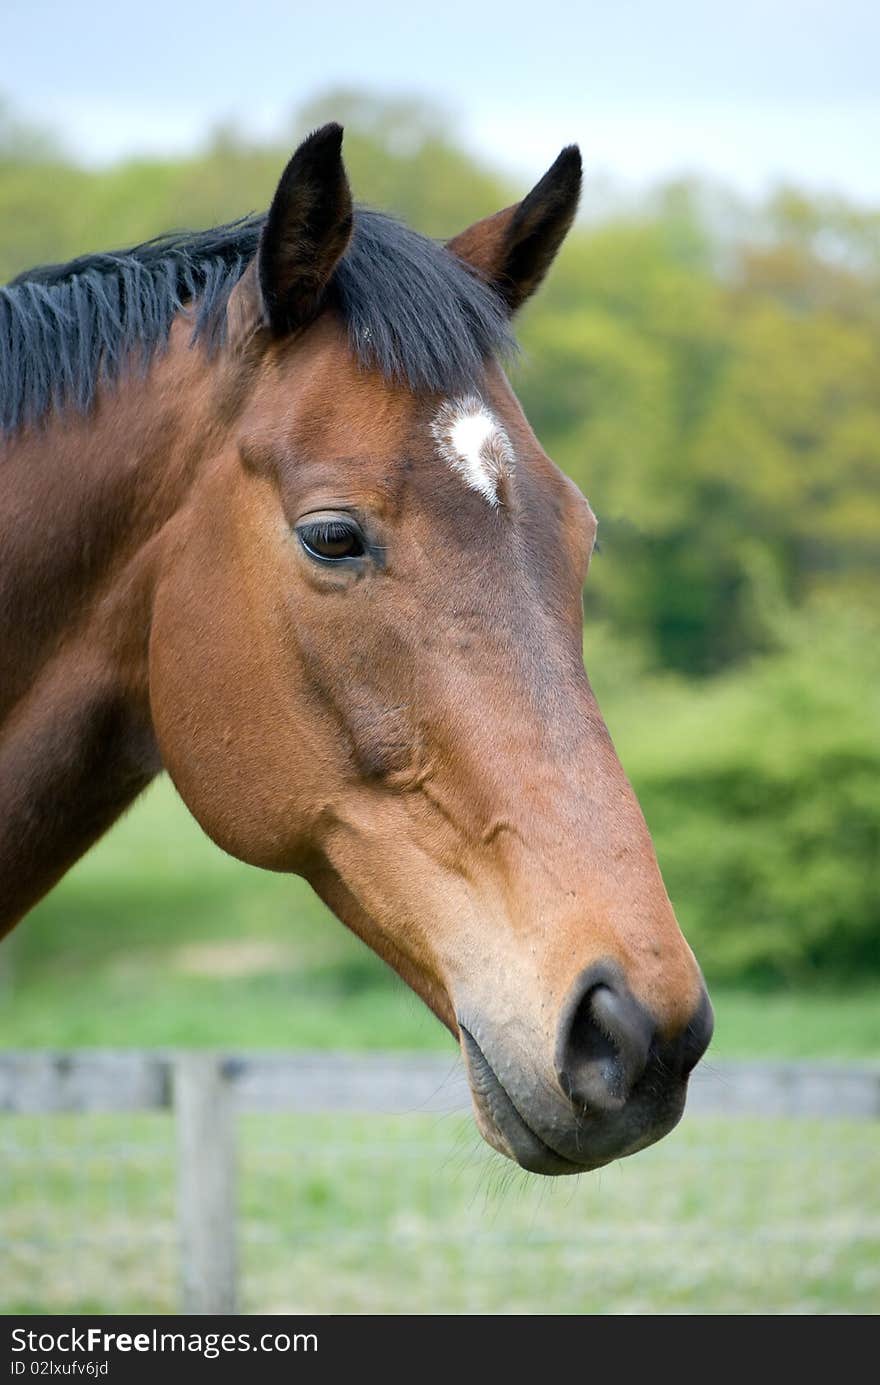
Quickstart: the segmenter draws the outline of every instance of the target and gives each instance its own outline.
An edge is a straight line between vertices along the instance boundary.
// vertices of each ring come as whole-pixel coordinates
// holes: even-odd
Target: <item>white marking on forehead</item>
[[[513,451],[506,432],[485,404],[476,397],[468,397],[443,404],[430,428],[445,462],[462,476],[470,487],[482,495],[493,507],[499,505],[499,486],[505,476],[511,474],[514,458]]]

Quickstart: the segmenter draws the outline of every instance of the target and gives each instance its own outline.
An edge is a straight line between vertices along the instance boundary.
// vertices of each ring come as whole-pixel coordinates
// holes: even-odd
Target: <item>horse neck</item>
[[[152,600],[166,545],[207,452],[221,444],[212,411],[215,367],[189,345],[187,323],[175,324],[167,352],[157,358],[145,379],[134,374],[104,390],[86,417],[67,411],[9,441],[0,457],[0,808],[0,934],[20,916],[114,820],[161,767],[150,720],[147,665]]]

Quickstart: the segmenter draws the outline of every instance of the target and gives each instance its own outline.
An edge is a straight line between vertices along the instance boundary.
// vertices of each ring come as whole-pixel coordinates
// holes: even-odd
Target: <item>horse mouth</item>
[[[501,1079],[471,1031],[458,1022],[478,1129],[488,1144],[530,1172],[553,1176],[594,1171],[613,1161],[638,1152],[665,1136],[678,1123],[684,1110],[687,1080],[669,1075],[664,1082],[651,1070],[642,1075],[619,1110],[592,1111],[574,1106],[560,1089],[557,1098],[538,1077],[532,1100],[539,1123],[537,1128],[523,1113],[523,1098],[516,1099]],[[539,1130],[552,1131],[551,1142]],[[525,1085],[520,1074],[520,1090]]]
[[[477,1041],[467,1028],[459,1024],[478,1125],[482,1135],[491,1146],[530,1172],[548,1175],[576,1174],[596,1168],[599,1164],[577,1163],[555,1151],[532,1129],[515,1105]]]

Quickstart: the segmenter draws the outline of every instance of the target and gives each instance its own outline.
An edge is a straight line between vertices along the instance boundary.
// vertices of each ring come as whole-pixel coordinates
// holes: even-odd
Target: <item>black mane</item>
[[[31,269],[0,289],[0,429],[8,431],[43,418],[51,408],[71,404],[84,413],[91,407],[99,380],[115,381],[133,362],[146,370],[155,352],[166,346],[173,318],[186,306],[193,320],[192,340],[214,350],[222,343],[227,297],[256,253],[264,216],[253,216],[203,232],[170,234],[121,252],[91,254],[62,265]],[[332,297],[346,325],[352,351],[361,363],[418,391],[452,393],[469,387],[486,357],[512,350],[506,312],[500,297],[441,246],[383,214],[361,208],[356,210],[352,238],[330,285]]]

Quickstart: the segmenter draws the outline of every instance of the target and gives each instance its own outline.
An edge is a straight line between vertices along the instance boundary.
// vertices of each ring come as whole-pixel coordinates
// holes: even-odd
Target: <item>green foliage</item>
[[[662,218],[601,226],[571,244],[545,299],[538,301],[523,333],[529,358],[518,382],[527,408],[546,446],[589,495],[602,523],[607,561],[601,563],[587,592],[591,610],[646,642],[655,664],[691,673],[711,672],[774,643],[761,614],[768,584],[795,604],[824,589],[837,592],[842,602],[863,598],[880,576],[880,263],[860,223],[847,242],[846,225],[835,222],[833,263],[788,234],[786,222],[763,244],[712,242],[698,223],[682,234],[688,203],[677,203],[673,225]]]
[[[835,977],[851,980],[880,972],[880,623],[813,608],[776,635],[786,649],[708,683],[695,686],[674,678],[628,678],[628,691],[612,678],[604,698],[605,671],[613,666],[614,648],[601,642],[588,661],[622,758],[631,774],[651,828],[667,885],[685,931],[710,979],[808,983]]]

